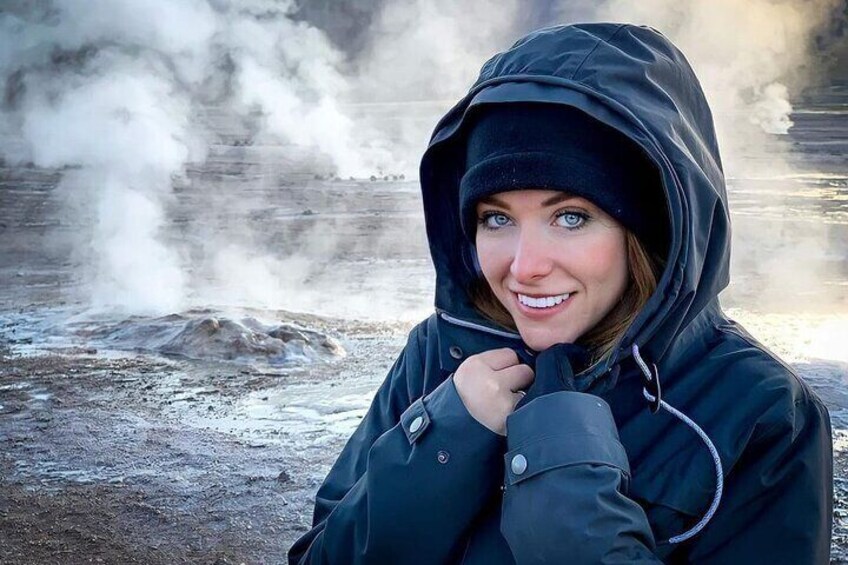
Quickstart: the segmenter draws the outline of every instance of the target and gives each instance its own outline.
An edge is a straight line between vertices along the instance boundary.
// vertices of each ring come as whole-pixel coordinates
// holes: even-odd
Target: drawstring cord
[[[723,470],[718,451],[711,440],[699,425],[687,416],[664,401],[661,397],[658,371],[655,364],[653,374],[640,355],[638,346],[634,343],[632,347],[633,356],[644,375],[647,382],[643,390],[643,396],[652,404],[654,413],[661,407],[682,421],[698,434],[710,451],[715,465],[716,477],[716,486],[715,493],[712,503],[707,512],[693,528],[681,534],[669,538],[668,543],[676,544],[687,540],[699,533],[712,518],[718,508],[723,492]]]

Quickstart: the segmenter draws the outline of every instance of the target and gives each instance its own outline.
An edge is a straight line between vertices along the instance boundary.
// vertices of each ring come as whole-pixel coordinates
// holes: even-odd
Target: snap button
[[[409,432],[413,433],[417,432],[421,427],[423,423],[423,419],[421,416],[417,416],[419,417],[414,418],[409,427]]]
[[[450,457],[450,455],[447,451],[441,450],[437,453],[437,458],[438,462],[442,464],[446,464]]]
[[[461,359],[463,356],[463,352],[461,348],[457,346],[454,345],[449,348],[449,352],[451,356],[455,359]]]
[[[523,455],[519,454],[514,456],[511,462],[511,469],[514,474],[518,475],[522,474],[526,471],[527,467],[527,460]]]

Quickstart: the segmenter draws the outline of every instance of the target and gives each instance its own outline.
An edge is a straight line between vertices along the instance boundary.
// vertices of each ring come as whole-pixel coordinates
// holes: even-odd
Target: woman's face
[[[534,350],[541,351],[557,343],[572,343],[596,325],[615,305],[625,291],[629,279],[624,227],[588,200],[559,191],[533,189],[497,193],[478,202],[476,244],[479,261],[486,280],[496,296],[510,313],[525,343]]]

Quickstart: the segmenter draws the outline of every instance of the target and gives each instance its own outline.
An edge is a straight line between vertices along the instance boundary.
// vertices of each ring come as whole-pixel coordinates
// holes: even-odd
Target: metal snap
[[[441,450],[437,453],[437,459],[439,463],[444,464],[445,464],[449,461],[450,455],[447,451]]]
[[[513,473],[517,475],[523,474],[527,468],[527,460],[523,455],[519,454],[514,456],[511,462],[511,468]]]
[[[454,345],[449,348],[449,352],[451,356],[455,359],[461,359],[463,356],[463,350],[459,347]]]
[[[411,423],[409,428],[410,432],[414,433],[418,431],[421,427],[423,423],[423,419],[421,416],[417,416]]]

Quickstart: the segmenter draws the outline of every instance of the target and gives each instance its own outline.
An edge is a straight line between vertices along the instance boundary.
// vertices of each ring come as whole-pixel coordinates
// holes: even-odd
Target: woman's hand
[[[509,348],[501,348],[480,353],[469,357],[463,361],[454,374],[454,384],[465,407],[474,418],[488,429],[502,436],[506,436],[506,419],[524,395],[516,392],[529,386],[534,381],[534,371],[529,365],[520,364],[516,352]]]

